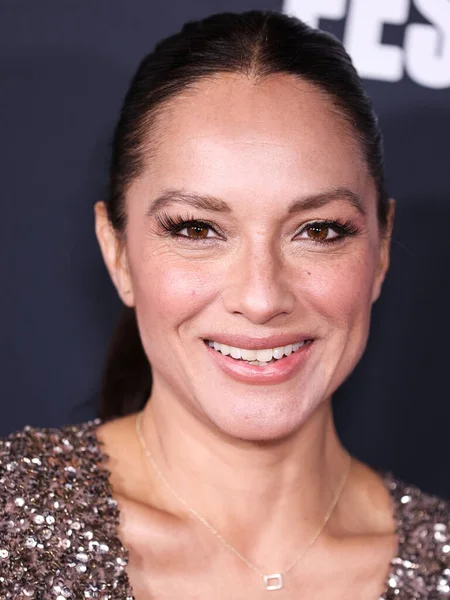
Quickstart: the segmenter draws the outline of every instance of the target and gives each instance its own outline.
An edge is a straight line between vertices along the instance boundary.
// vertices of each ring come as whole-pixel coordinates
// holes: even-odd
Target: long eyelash
[[[156,220],[163,230],[164,230],[168,233],[176,233],[182,229],[186,220],[179,216],[173,217],[165,213],[156,216]]]
[[[315,243],[327,244],[331,243],[335,243],[341,240],[346,237],[354,236],[360,233],[360,228],[353,223],[349,221],[342,221],[338,219],[336,220],[323,220],[313,221],[306,224],[299,232],[300,234],[307,227],[311,226],[318,225],[332,229],[339,234],[337,237],[322,241],[316,240]]]
[[[169,235],[175,236],[186,227],[194,225],[199,225],[207,227],[216,233],[217,232],[214,226],[207,221],[196,219],[192,217],[184,217],[181,215],[172,216],[165,213],[157,215],[156,219],[161,228]]]
[[[208,227],[217,233],[216,229],[207,221],[199,220],[192,217],[185,217],[181,215],[171,216],[166,213],[162,213],[155,218],[162,229],[169,235],[177,235],[180,231],[186,227],[194,225],[199,225]],[[350,221],[342,221],[338,219],[336,220],[320,220],[307,223],[299,232],[300,233],[308,226],[318,225],[332,229],[339,234],[337,237],[322,241],[316,240],[315,243],[327,244],[337,242],[346,237],[354,236],[360,233],[360,228]]]

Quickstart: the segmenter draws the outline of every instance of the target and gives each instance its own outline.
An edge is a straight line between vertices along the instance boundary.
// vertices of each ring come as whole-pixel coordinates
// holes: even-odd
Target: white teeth
[[[260,362],[268,362],[272,361],[273,353],[272,349],[265,349],[263,350],[257,350],[256,353],[256,359]]]
[[[240,359],[241,357],[241,349],[230,346],[230,355],[235,359]]]
[[[250,364],[260,366],[265,366],[274,359],[279,360],[285,356],[289,356],[303,346],[305,342],[299,342],[281,347],[277,347],[272,349],[265,349],[257,350],[243,349],[212,341],[208,341],[208,345],[212,348],[226,356],[231,355],[231,357],[237,360],[241,359],[248,362]]]
[[[277,359],[281,359],[284,355],[284,347],[278,347],[273,349],[273,358],[279,360]]]
[[[257,351],[255,350],[250,350],[242,349],[241,352],[241,358],[247,361],[252,361],[259,360],[259,357],[257,357]]]

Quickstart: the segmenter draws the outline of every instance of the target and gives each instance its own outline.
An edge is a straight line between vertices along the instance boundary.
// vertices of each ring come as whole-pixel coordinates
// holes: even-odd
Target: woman
[[[376,472],[349,456],[335,433],[330,397],[355,367],[366,346],[372,303],[378,298],[388,266],[394,208],[385,191],[381,135],[371,105],[344,49],[335,39],[281,14],[254,11],[242,14],[224,14],[186,25],[180,33],[163,41],[142,63],[126,96],[114,139],[109,200],[96,205],[96,231],[107,268],[127,311],[107,367],[102,420],[57,430],[24,429],[1,443],[0,597],[6,598],[258,599],[273,591],[279,599],[375,599],[447,598],[450,593],[450,546],[447,533],[449,504]]]

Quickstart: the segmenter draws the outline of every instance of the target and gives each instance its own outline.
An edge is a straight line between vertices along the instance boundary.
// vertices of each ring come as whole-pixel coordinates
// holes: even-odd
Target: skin
[[[352,371],[366,346],[372,303],[378,298],[388,265],[394,205],[391,200],[387,230],[381,233],[377,219],[375,187],[355,135],[329,99],[313,85],[283,74],[259,80],[227,74],[198,83],[194,89],[171,101],[157,121],[158,144],[149,148],[142,174],[131,183],[126,196],[127,228],[123,237],[110,227],[103,202],[96,205],[96,231],[107,267],[124,304],[135,307],[144,348],[152,366],[154,386],[143,415],[143,435],[160,468],[175,489],[235,547],[265,573],[282,572],[316,534],[346,472],[348,457],[334,429],[330,397]],[[267,594],[258,578],[185,509],[156,476],[137,443],[134,415],[99,426],[98,435],[109,458],[113,491],[121,511],[120,537],[130,552],[128,574],[136,598],[264,598]],[[354,460],[343,493],[328,525],[300,563],[286,575],[285,588],[276,592],[279,599],[302,598],[379,598],[396,544],[390,497],[380,477],[368,467]],[[238,333],[260,341],[278,333],[315,339],[300,367],[282,382],[257,384],[236,380],[217,367],[203,341]],[[155,210],[153,202],[170,188],[214,197],[227,204],[227,211],[195,208],[178,199]],[[212,222],[206,241],[179,235],[167,236],[158,221],[160,216]],[[337,219],[349,223],[357,232],[334,243],[322,243],[305,227],[307,223]],[[329,191],[344,188],[360,199],[360,210],[347,198]],[[305,198],[327,192],[321,206],[304,206]],[[319,231],[328,239],[336,235],[333,230]],[[288,210],[297,201],[297,211]]]

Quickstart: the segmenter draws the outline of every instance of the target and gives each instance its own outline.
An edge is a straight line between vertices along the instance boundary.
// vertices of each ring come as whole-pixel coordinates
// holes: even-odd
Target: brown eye
[[[342,222],[335,220],[325,220],[321,221],[312,221],[305,224],[301,230],[295,237],[295,239],[306,240],[320,244],[327,244],[341,240],[358,234],[360,230],[353,224],[349,222]]]
[[[330,231],[333,231],[329,227],[324,224],[317,223],[313,224],[307,226],[304,231],[306,232],[308,238],[314,241],[323,241],[327,240],[329,235]]]
[[[207,238],[209,231],[209,227],[199,224],[191,225],[185,228],[186,236],[190,238],[199,239]]]

